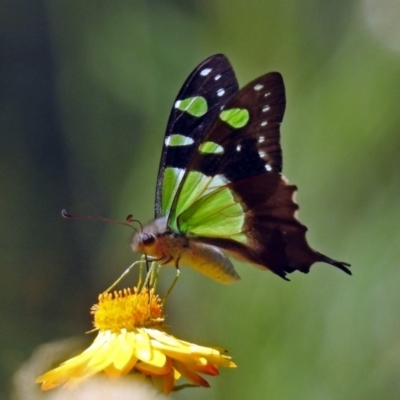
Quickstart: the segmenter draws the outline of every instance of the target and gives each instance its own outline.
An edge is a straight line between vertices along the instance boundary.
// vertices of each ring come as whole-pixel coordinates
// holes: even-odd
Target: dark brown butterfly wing
[[[261,266],[268,268],[283,278],[289,273],[298,270],[307,273],[313,263],[320,261],[328,263],[350,274],[346,263],[333,260],[311,249],[305,237],[307,228],[297,220],[296,213],[298,206],[294,198],[297,187],[289,184],[281,174],[282,166],[282,157],[279,128],[283,118],[285,107],[285,91],[282,77],[279,73],[273,72],[260,77],[241,89],[222,109],[218,117],[206,134],[188,166],[177,193],[172,209],[176,211],[176,215],[172,214],[170,224],[193,240],[217,246],[239,257]],[[209,226],[195,229],[202,221],[192,221],[201,214],[205,226],[207,221],[217,224],[217,218],[210,206],[209,216],[199,212],[200,204],[215,204],[208,200],[223,193],[226,202],[226,189],[230,190],[233,199],[231,204],[227,201],[225,209],[237,210],[239,203],[244,217],[239,233],[231,234],[227,228],[226,234],[213,235],[215,231],[221,232],[221,227]],[[207,184],[196,200],[184,209],[178,202],[182,192],[190,193],[199,189],[192,182],[196,182],[196,185]],[[224,216],[239,219],[237,213],[223,213],[216,208],[215,213],[219,213],[222,221]],[[195,180],[190,177],[193,172],[197,173]],[[230,230],[232,225],[227,224]]]

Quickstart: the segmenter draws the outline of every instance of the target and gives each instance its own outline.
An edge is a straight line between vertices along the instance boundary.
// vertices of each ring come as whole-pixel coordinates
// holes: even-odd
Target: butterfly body
[[[298,206],[295,201],[296,186],[290,185],[282,175],[282,156],[279,130],[285,108],[285,94],[283,80],[279,73],[274,72],[263,75],[239,90],[234,71],[224,55],[215,55],[207,59],[196,68],[185,82],[175,101],[168,123],[160,165],[156,191],[155,218],[133,237],[131,244],[132,249],[150,256],[162,264],[176,266],[187,265],[221,282],[227,283],[236,281],[239,277],[227,255],[249,262],[262,268],[267,268],[285,279],[286,274],[297,270],[307,273],[313,263],[320,261],[333,265],[350,274],[347,263],[335,261],[310,248],[305,237],[307,228],[297,220]]]
[[[231,262],[218,247],[191,240],[186,234],[172,232],[167,227],[165,218],[159,218],[144,226],[142,231],[135,234],[132,240],[131,246],[133,250],[147,255],[162,265],[179,267],[181,265],[187,265],[221,283],[233,283],[240,279]]]

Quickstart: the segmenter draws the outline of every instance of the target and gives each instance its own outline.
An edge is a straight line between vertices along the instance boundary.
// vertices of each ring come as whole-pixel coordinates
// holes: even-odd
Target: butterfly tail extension
[[[336,267],[349,275],[352,275],[352,272],[347,268],[351,266],[351,264],[344,262],[334,260],[318,252],[316,252],[319,257],[320,257],[320,261],[321,261]]]

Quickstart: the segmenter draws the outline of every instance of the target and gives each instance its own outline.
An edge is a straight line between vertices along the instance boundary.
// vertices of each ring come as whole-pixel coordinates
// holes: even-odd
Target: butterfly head
[[[163,259],[165,256],[165,250],[163,249],[162,242],[159,237],[166,231],[166,218],[159,218],[143,226],[141,230],[135,233],[131,241],[130,246],[133,251],[145,254],[156,259]]]

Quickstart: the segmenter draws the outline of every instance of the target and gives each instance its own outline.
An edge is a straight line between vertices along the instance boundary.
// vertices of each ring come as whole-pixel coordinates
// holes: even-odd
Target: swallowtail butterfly
[[[296,186],[290,185],[282,174],[282,153],[280,143],[280,127],[285,109],[285,91],[282,76],[277,72],[268,73],[254,80],[240,90],[232,67],[224,55],[218,54],[210,57],[197,66],[184,83],[174,103],[167,126],[157,181],[155,205],[155,218],[132,237],[131,247],[134,251],[143,253],[160,263],[177,267],[187,265],[222,283],[230,283],[240,279],[228,257],[232,256],[273,272],[286,280],[286,274],[297,270],[307,273],[314,262],[324,262],[332,265],[351,275],[347,263],[336,261],[310,248],[305,237],[307,229],[297,218],[298,206],[295,201]]]

